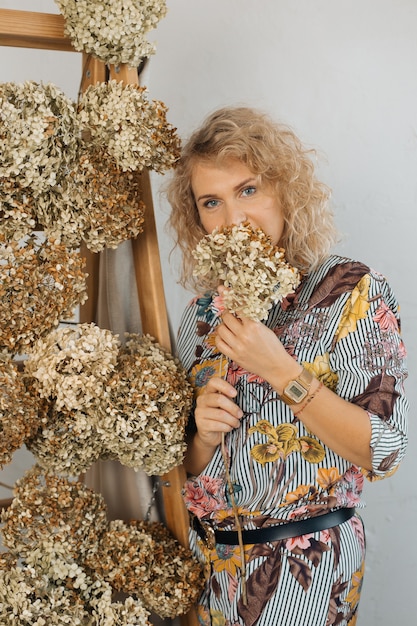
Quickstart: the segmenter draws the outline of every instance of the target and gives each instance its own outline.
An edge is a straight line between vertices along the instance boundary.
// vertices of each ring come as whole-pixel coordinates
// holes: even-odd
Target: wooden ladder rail
[[[140,175],[142,180],[143,199],[146,205],[146,217],[143,232],[136,238],[132,240],[136,281],[142,324],[142,331],[151,335],[165,348],[171,350],[169,327],[163,281],[149,172],[144,170]],[[9,46],[50,50],[75,51],[64,32],[64,18],[60,15],[5,9],[0,9],[0,46]],[[188,535],[189,523],[188,514],[181,496],[181,489],[185,479],[185,469],[181,465],[162,476],[164,507],[166,526],[182,545],[188,546]],[[89,274],[88,285],[89,299],[81,309],[82,321],[92,321],[95,315],[97,300],[98,255],[90,252],[84,248],[82,253],[86,256],[87,270]],[[83,88],[105,80],[106,65],[96,59],[90,59],[87,75],[83,79]],[[138,84],[138,75],[136,69],[122,65],[110,68],[110,78],[126,83]],[[194,607],[188,614],[180,616],[181,626],[199,626]]]

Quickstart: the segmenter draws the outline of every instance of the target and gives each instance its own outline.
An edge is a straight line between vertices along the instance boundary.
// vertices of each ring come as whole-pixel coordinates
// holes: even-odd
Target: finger
[[[200,415],[200,411],[196,410],[195,415],[197,427],[200,432],[229,432],[234,429],[239,427],[240,423],[240,419],[239,419],[228,412],[218,408],[213,408],[209,411],[202,411],[203,415]]]
[[[203,391],[200,395],[203,396],[208,394],[215,393],[222,394],[230,398],[234,398],[237,394],[236,389],[232,385],[222,378],[214,375],[208,382]]]
[[[198,397],[197,401],[196,410],[200,408],[202,412],[207,414],[211,411],[216,410],[220,410],[229,414],[238,419],[242,417],[243,413],[242,409],[230,398],[220,393],[212,393],[208,394],[203,394]]]

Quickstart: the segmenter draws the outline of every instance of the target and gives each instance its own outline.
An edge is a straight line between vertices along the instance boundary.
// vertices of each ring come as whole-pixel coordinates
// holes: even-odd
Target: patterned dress
[[[307,430],[267,382],[237,366],[218,353],[213,340],[216,327],[220,322],[210,294],[193,299],[183,314],[178,337],[179,356],[198,394],[212,375],[223,375],[237,390],[236,401],[244,413],[241,426],[227,435],[223,449],[219,446],[210,462],[200,475],[187,479],[183,494],[189,512],[218,529],[234,529],[234,515],[227,485],[228,475],[242,528],[249,529],[313,517],[341,507],[360,507],[364,478],[375,480],[394,474],[403,456],[407,441],[407,401],[404,395],[405,351],[399,329],[398,303],[385,278],[361,263],[332,255],[318,270],[303,278],[295,294],[274,307],[265,323],[276,333],[289,353],[328,387],[339,395],[367,411],[371,424],[372,471],[365,471],[337,455]],[[208,581],[197,607],[201,625],[226,626],[355,626],[364,570],[365,541],[362,520],[356,513],[351,519],[331,529],[263,544],[245,545],[243,559],[239,546],[218,544],[209,548],[192,529],[189,534],[192,548],[205,567]],[[242,594],[242,560],[245,564],[246,602]]]

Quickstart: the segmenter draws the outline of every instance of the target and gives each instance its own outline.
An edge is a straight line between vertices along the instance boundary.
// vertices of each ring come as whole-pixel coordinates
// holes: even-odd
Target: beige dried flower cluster
[[[40,543],[52,536],[57,544],[65,544],[68,556],[75,559],[85,560],[90,550],[94,550],[100,537],[107,527],[107,519],[106,506],[102,496],[89,489],[82,483],[44,472],[39,466],[35,465],[20,479],[16,482],[12,504],[2,515],[3,524],[1,530],[4,545],[15,555],[25,560],[35,551]]]
[[[257,321],[265,320],[272,306],[294,291],[300,280],[298,271],[286,262],[283,249],[273,245],[270,237],[259,228],[253,229],[249,222],[218,229],[207,235],[198,243],[193,253],[195,261],[194,275],[198,277],[201,285],[214,291],[221,283],[227,288],[222,297],[224,307],[233,313],[238,313]]]
[[[74,327],[58,328],[36,342],[30,350],[24,365],[26,374],[35,378],[37,391],[42,398],[52,397],[57,410],[64,408],[68,410],[84,410],[97,403],[97,399],[103,395],[108,377],[114,369],[116,364],[119,344],[117,337],[110,331],[99,327],[94,324],[83,323]]]
[[[73,580],[71,575],[63,582],[59,575],[55,581],[52,574],[46,575],[36,561],[35,566],[18,564],[17,558],[14,562],[7,558],[7,563],[2,567],[0,562],[0,618],[3,624],[10,624],[16,626],[61,626],[65,624],[82,625],[90,623],[91,612],[95,612],[101,623],[113,626],[120,623],[115,621],[104,621],[105,617],[101,610],[97,610],[99,604],[103,607],[104,593],[98,597],[97,591],[91,580],[89,588],[86,583],[87,576],[83,581],[83,592],[79,586],[79,574],[78,569],[74,570],[70,569],[72,565],[67,558],[56,555],[56,550],[48,546],[42,545],[43,552],[49,556],[51,567],[63,574],[67,569],[76,575],[77,588],[71,587]],[[110,609],[111,605],[107,596],[106,615]],[[1,559],[6,561],[6,556]]]
[[[77,158],[79,130],[75,105],[60,89],[51,84],[41,85],[32,81],[28,81],[22,84],[8,83],[0,83],[0,136],[2,140],[2,148],[0,154],[0,203],[1,231],[8,238],[19,239],[33,230],[35,224],[37,199],[56,185],[61,172],[65,172]]]
[[[57,87],[52,84],[42,86],[32,80],[20,85],[11,82],[0,84],[0,125],[3,144],[0,165],[0,178],[13,180],[16,185],[37,195],[55,184],[57,172],[73,160],[77,149],[78,128],[75,104]]]
[[[39,427],[38,407],[39,403],[36,395],[29,390],[25,384],[22,375],[19,371],[15,362],[7,354],[0,354],[0,468],[9,463],[15,451],[21,448],[25,441],[35,433]]]
[[[160,172],[170,168],[178,157],[180,143],[175,129],[167,122],[165,105],[160,101],[148,101],[146,88],[112,82],[90,86],[82,98],[79,111],[54,84],[42,85],[34,82],[0,84],[0,136],[3,142],[0,158],[0,232],[9,240],[19,240],[33,231],[38,223],[42,226],[45,236],[75,248],[83,242],[95,253],[106,247],[115,248],[123,241],[142,233],[145,207],[143,203],[139,172],[145,167]]]
[[[97,405],[107,397],[105,391],[108,378],[116,366],[119,344],[117,337],[109,331],[92,324],[79,324],[73,328],[59,328],[34,344],[29,352],[24,365],[26,377],[31,383],[32,389],[37,396],[44,399],[39,408],[39,429],[25,442],[28,449],[32,452],[40,466],[51,472],[74,476],[86,471],[97,459],[109,457],[105,443],[99,435],[95,426],[96,421]]]
[[[105,151],[90,149],[81,150],[78,159],[57,186],[39,198],[36,208],[37,221],[42,224],[45,236],[60,240],[69,247],[77,247],[82,240],[88,249],[94,252],[99,252],[105,248],[116,248],[122,242],[129,238],[134,238],[143,231],[145,205],[142,199],[142,189],[140,177],[134,172],[123,172],[117,167],[113,158]]]
[[[89,86],[80,99],[78,110],[79,119],[84,133],[88,133],[88,139],[91,145],[101,150],[105,149],[123,171],[134,171],[146,167],[161,173],[172,166],[179,156],[180,143],[175,128],[168,124],[166,118],[167,107],[158,100],[149,101],[147,88],[132,84],[124,84],[114,80],[110,81]]]
[[[189,551],[181,546],[160,523],[107,521],[107,512],[103,497],[90,490],[78,481],[71,481],[42,472],[39,467],[35,466],[17,482],[11,507],[2,516],[2,528],[3,542],[10,552],[0,554],[0,621],[6,623],[5,618],[18,607],[19,615],[26,614],[29,621],[15,622],[21,624],[41,624],[35,620],[43,616],[51,620],[43,624],[90,624],[86,619],[88,612],[94,611],[100,620],[96,622],[107,626],[148,625],[147,610],[153,610],[163,617],[174,617],[188,611],[202,590],[203,580],[201,567]],[[121,590],[129,596],[124,603],[111,603],[112,593]]]
[[[86,274],[82,272],[85,262],[77,252],[68,250],[64,245],[49,240],[43,241],[34,234],[19,243],[13,240],[8,242],[0,234],[0,349],[15,354],[24,353],[36,339],[45,335],[63,319],[71,319],[75,307],[87,300],[86,287]]]
[[[110,522],[108,531],[103,535],[97,551],[87,558],[88,565],[117,591],[139,597],[147,608],[163,618],[171,618],[186,613],[197,600],[201,592],[203,581],[202,569],[197,565],[189,549],[182,547],[173,537],[163,524],[158,522],[134,521],[128,524],[120,520]]]
[[[167,11],[165,0],[55,0],[65,20],[65,30],[76,50],[89,53],[108,64],[127,64],[133,67],[137,67],[143,58],[147,57],[155,52],[155,46],[146,39],[148,32],[156,27],[159,21],[165,16]]]
[[[116,369],[109,379],[106,391],[108,398],[97,415],[97,429],[106,443],[109,451],[119,459],[122,464],[137,469],[143,469],[148,475],[159,475],[165,473],[182,462],[185,449],[184,436],[186,423],[192,404],[192,392],[184,371],[177,360],[167,351],[163,349],[149,336],[129,334],[126,344],[120,350]]]
[[[184,438],[186,421],[192,404],[192,391],[183,369],[175,358],[148,336],[130,334],[126,343],[122,347],[115,335],[92,324],[81,324],[74,328],[59,328],[46,337],[37,341],[29,352],[24,368],[34,390],[45,401],[39,412],[41,427],[26,443],[40,465],[48,471],[74,476],[88,469],[94,461],[100,458],[117,458],[123,465],[143,470],[150,475],[162,475],[182,462],[185,449]]]
[[[65,625],[80,626],[89,626],[94,623],[103,626],[152,626],[148,619],[149,613],[140,601],[129,596],[124,602],[112,602],[113,590],[109,584],[84,569],[65,553],[65,545],[58,544],[51,538],[39,543],[38,549],[29,555],[27,561],[23,563],[6,552],[0,558],[0,615],[1,623],[16,626],[61,626]]]

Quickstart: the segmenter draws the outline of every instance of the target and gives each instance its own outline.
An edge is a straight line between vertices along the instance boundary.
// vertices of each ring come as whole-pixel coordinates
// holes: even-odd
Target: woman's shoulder
[[[362,261],[340,255],[334,254],[328,256],[324,261],[307,276],[308,280],[314,283],[318,283],[324,279],[329,280],[337,281],[342,283],[346,282],[346,287],[351,284],[356,285],[365,275],[369,276],[371,280],[381,285],[383,283],[388,284],[386,277],[381,273]]]
[[[311,274],[311,276],[324,276],[330,273],[338,272],[342,275],[349,273],[361,274],[363,275],[372,271],[370,266],[358,260],[349,257],[333,254],[326,257],[322,262]]]
[[[336,293],[342,297],[353,291],[366,281],[368,293],[371,297],[380,294],[394,302],[396,298],[391,286],[384,275],[367,264],[355,259],[339,255],[334,254],[328,256],[317,268],[307,275],[303,287],[304,295],[303,299],[312,297],[322,299],[330,296],[334,298]]]

